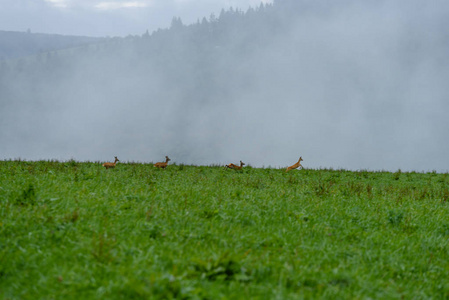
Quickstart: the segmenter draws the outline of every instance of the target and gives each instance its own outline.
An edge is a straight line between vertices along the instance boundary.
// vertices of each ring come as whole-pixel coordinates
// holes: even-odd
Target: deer
[[[226,168],[228,168],[236,170],[241,170],[242,168],[245,164],[246,163],[243,163],[240,159],[240,166],[236,165],[232,163],[231,163],[227,165],[226,164]]]
[[[103,163],[105,164],[101,165],[107,169],[111,168],[115,168],[116,164],[119,160],[115,155],[115,159],[114,163],[109,162]]]
[[[168,163],[171,159],[167,156],[165,156],[166,160],[165,162],[158,162],[154,164],[155,167],[165,169],[167,167]]]
[[[301,156],[298,161],[298,162],[291,166],[287,167],[286,172],[291,171],[289,170],[295,169],[299,167],[301,167],[302,170],[303,166],[299,163],[304,160],[302,158]]]

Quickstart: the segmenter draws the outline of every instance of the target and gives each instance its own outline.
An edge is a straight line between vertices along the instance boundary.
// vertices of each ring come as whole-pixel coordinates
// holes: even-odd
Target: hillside
[[[25,32],[0,31],[0,61],[15,58],[23,57],[31,55],[64,49],[99,42],[103,40],[102,38],[56,35]]]

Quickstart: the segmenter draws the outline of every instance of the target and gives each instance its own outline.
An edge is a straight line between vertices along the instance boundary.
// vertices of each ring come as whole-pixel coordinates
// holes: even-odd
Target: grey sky
[[[193,23],[198,19],[209,16],[213,13],[217,15],[221,9],[231,7],[246,10],[249,6],[256,7],[262,2],[271,4],[272,0],[0,0],[0,30],[15,31],[25,31],[29,29],[33,32],[74,35],[97,36],[121,36],[141,34],[147,30],[151,32],[159,28],[165,28],[169,26],[173,17],[180,17],[185,24]]]

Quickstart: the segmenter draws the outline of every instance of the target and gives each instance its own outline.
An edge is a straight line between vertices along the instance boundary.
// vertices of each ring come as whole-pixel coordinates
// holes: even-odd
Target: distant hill
[[[58,50],[87,44],[97,42],[102,40],[102,38],[98,38],[77,36],[70,36],[51,34],[45,34],[26,32],[0,31],[0,60],[2,60],[21,57],[49,51]]]

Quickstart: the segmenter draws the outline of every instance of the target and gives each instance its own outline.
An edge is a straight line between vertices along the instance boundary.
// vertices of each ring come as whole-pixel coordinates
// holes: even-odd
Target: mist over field
[[[449,88],[449,2],[443,1],[363,1],[279,1],[245,11],[228,10],[193,24],[184,24],[175,17],[170,28],[139,36],[109,39],[100,43],[18,59],[0,61],[0,159],[42,159],[111,161],[115,155],[122,161],[161,162],[167,154],[177,164],[221,164],[242,161],[256,167],[283,167],[293,164],[302,156],[305,168],[334,168],[379,170],[430,171],[447,172],[449,168]]]

